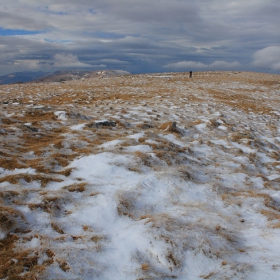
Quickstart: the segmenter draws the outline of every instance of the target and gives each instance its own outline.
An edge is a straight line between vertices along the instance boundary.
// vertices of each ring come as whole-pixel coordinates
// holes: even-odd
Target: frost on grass
[[[189,79],[187,74],[145,75],[114,77],[103,79],[94,78],[82,81],[71,81],[60,84],[22,84],[1,86],[1,95],[5,101],[1,106],[0,121],[0,279],[278,279],[280,272],[279,256],[280,210],[280,169],[279,76],[254,73],[205,72],[196,74],[194,79]]]

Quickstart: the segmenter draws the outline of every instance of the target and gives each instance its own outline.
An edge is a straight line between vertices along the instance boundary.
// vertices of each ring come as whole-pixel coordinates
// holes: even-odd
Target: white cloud
[[[187,70],[191,68],[194,69],[202,69],[200,70],[211,68],[211,70],[230,69],[240,67],[241,65],[240,63],[236,61],[232,62],[220,61],[216,61],[210,64],[205,64],[200,62],[192,61],[180,61],[182,62],[172,63],[168,64],[163,67],[177,70],[183,70],[183,69]]]
[[[265,69],[280,70],[280,46],[269,46],[254,53],[252,65],[256,67],[264,68]]]
[[[220,61],[216,61],[211,64],[208,66],[216,69],[226,69],[237,68],[241,66],[241,64],[237,61],[232,62]]]
[[[96,68],[105,68],[108,66],[104,64],[100,64],[98,65],[94,65],[91,67]]]
[[[129,62],[115,59],[102,59],[101,62],[112,64],[130,64]]]
[[[38,69],[40,67],[39,63],[41,63],[37,60],[17,60],[12,64],[22,69],[26,69],[33,70]]]
[[[77,68],[92,67],[92,65],[87,64],[80,62],[77,56],[72,54],[68,54],[62,53],[60,54],[56,54],[54,57],[52,64],[54,68]]]

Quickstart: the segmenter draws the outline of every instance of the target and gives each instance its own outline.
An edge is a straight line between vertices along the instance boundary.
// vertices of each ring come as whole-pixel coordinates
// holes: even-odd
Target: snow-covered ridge
[[[278,279],[280,274],[278,258],[280,251],[280,126],[279,116],[280,92],[279,76],[254,73],[206,72],[195,73],[191,80],[186,73],[175,73],[111,77],[104,79],[91,78],[59,84],[35,84],[1,86],[0,135],[1,139],[0,158],[0,279],[19,277],[26,279],[103,279]]]

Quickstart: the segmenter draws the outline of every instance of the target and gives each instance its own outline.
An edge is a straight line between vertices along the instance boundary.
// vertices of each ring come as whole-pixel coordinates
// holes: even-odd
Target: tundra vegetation
[[[62,82],[0,85],[1,106],[0,121],[0,279],[240,279],[280,279],[280,80],[279,75],[243,72],[197,72],[191,80],[188,73],[172,73],[98,77]]]

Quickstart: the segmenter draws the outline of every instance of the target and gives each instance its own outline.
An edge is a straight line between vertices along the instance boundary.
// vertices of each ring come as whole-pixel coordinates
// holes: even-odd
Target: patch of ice
[[[124,141],[120,140],[116,139],[118,140],[113,140],[102,144],[97,147],[101,148],[110,148],[115,146],[123,142]]]
[[[3,177],[8,175],[25,174],[36,174],[36,170],[32,168],[18,169],[17,168],[12,171],[5,169],[0,167],[0,177]]]
[[[25,247],[26,246],[29,248],[34,248],[39,246],[40,244],[40,239],[36,238],[32,238],[29,242],[25,243]]]
[[[64,121],[65,121],[69,118],[67,118],[67,113],[64,111],[56,111],[55,113],[54,111],[54,115],[58,118],[57,119]]]
[[[278,174],[274,174],[266,177],[271,181],[275,180],[276,179],[280,178],[280,175]]]
[[[213,113],[213,115],[218,117],[221,116],[221,113],[217,111],[218,112]]]
[[[83,128],[84,128],[86,124],[84,123],[85,124],[81,124],[70,126],[70,129],[75,130],[83,130]]]
[[[144,142],[146,143],[151,144],[158,144],[158,142],[150,139],[148,139]]]
[[[252,177],[251,180],[253,184],[254,189],[255,188],[262,189],[264,187],[263,183],[264,185],[263,179],[260,177]]]
[[[262,163],[268,163],[273,161],[275,160],[273,160],[268,156],[264,153],[260,152],[259,151],[258,156],[259,158]]]
[[[32,107],[35,109],[40,109],[45,107],[43,105],[40,105]]]
[[[206,129],[207,123],[202,123],[198,125],[195,125],[195,128],[200,131],[203,130],[205,130]]]
[[[171,142],[181,147],[186,146],[184,145],[186,144],[181,141],[177,140],[176,136],[172,134],[166,134],[168,135],[160,134],[159,135],[159,136],[165,139],[166,139]]]
[[[226,126],[220,125],[218,128],[222,130],[227,131],[227,127]]]
[[[217,145],[222,145],[223,146],[228,147],[229,143],[228,145],[228,142],[222,139],[217,139],[219,140],[211,140],[210,142]]]
[[[256,150],[250,148],[246,146],[240,144],[236,142],[232,142],[232,145],[235,147],[240,149],[241,151],[242,149],[242,152],[250,154],[250,153],[254,154],[252,153],[256,153]]]
[[[128,138],[135,139],[137,142],[139,138],[144,137],[145,133],[143,132],[135,134],[128,136],[126,137]]]
[[[7,233],[7,231],[4,231],[0,229],[0,240],[4,239],[6,237]]]
[[[125,151],[130,152],[134,152],[139,151],[144,153],[148,153],[153,151],[151,147],[148,145],[137,145],[135,146],[130,146],[126,148],[125,147]]]

